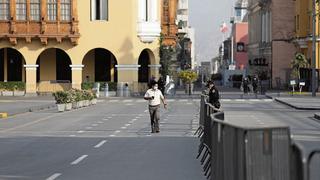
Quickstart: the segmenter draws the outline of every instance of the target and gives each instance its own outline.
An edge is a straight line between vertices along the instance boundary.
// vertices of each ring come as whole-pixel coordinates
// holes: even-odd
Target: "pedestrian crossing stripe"
[[[221,102],[273,102],[273,99],[220,99]],[[129,103],[146,103],[147,101],[143,99],[127,99],[125,100],[107,100],[107,102],[114,103],[114,102]],[[178,102],[185,103],[200,102],[200,100],[198,99],[168,99],[165,101],[169,103],[172,102]]]

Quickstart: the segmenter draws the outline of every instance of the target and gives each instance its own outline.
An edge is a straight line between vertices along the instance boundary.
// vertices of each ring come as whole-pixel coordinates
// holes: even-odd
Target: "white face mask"
[[[153,90],[157,90],[158,88],[159,87],[155,86],[154,85]]]

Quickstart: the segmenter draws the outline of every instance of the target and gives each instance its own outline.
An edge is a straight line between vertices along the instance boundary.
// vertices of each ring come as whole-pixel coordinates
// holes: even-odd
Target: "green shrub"
[[[94,87],[94,83],[92,82],[85,82],[87,83],[82,83],[81,85],[81,89],[84,90],[90,90]]]
[[[56,104],[63,104],[68,102],[68,93],[64,91],[58,91],[54,93],[53,92],[54,99],[55,97]]]
[[[0,82],[0,90],[15,91],[13,90],[17,91],[15,90],[21,91],[25,91],[25,83],[23,82]]]

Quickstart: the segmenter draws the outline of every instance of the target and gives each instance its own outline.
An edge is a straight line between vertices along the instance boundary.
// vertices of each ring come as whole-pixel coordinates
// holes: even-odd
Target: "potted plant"
[[[197,80],[198,76],[198,75],[195,71],[189,70],[184,70],[179,73],[179,76],[186,85],[186,94],[187,92],[190,96],[192,94],[193,88],[193,82]]]
[[[98,104],[97,103],[97,97],[95,93],[92,93],[92,98],[91,103],[94,105]]]
[[[65,92],[66,94],[66,105],[65,109],[66,111],[70,111],[72,108],[72,104],[73,100],[71,92],[67,91],[69,92]]]
[[[65,105],[67,97],[66,92],[62,91],[58,91],[54,93],[53,94],[53,95],[55,99],[59,113],[60,112],[66,111],[65,110],[66,105]]]

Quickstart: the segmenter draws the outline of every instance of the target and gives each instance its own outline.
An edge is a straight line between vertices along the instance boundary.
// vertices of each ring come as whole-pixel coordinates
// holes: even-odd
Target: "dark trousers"
[[[151,123],[151,128],[152,132],[160,131],[159,130],[159,126],[160,114],[159,110],[160,112],[160,105],[156,105],[158,106],[149,106],[149,110]]]

